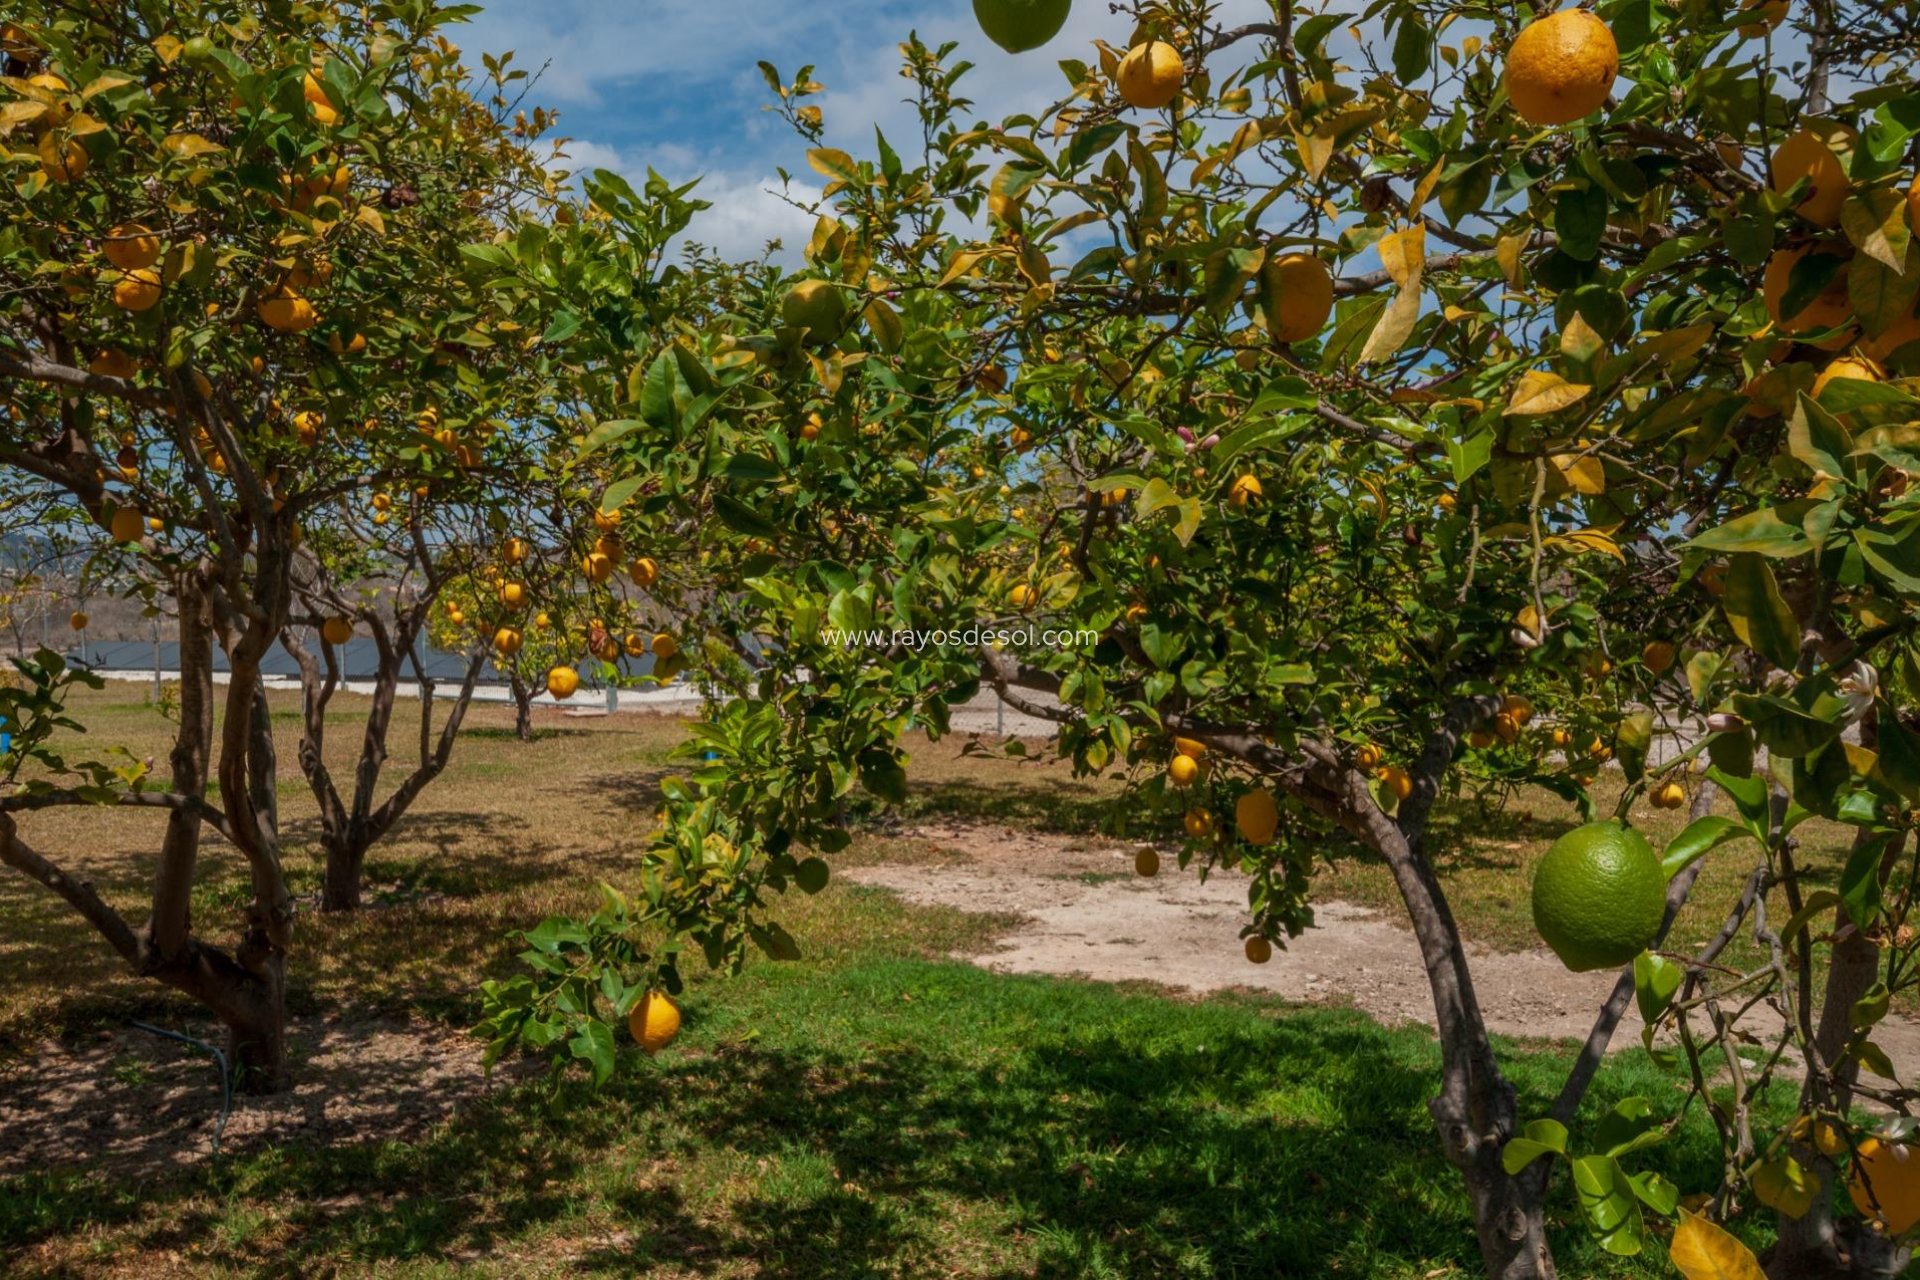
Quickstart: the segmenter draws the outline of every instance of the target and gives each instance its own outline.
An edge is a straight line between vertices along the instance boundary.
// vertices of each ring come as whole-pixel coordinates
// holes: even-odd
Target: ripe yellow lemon
[[[675,1040],[681,1025],[681,1014],[679,1008],[664,992],[648,991],[629,1014],[629,1029],[634,1039],[649,1055],[655,1054]]]
[[[1385,766],[1377,771],[1375,776],[1397,800],[1403,802],[1410,797],[1413,787],[1410,776],[1402,769],[1396,766]]]
[[[603,583],[610,578],[614,570],[614,561],[602,551],[596,550],[588,553],[583,559],[582,568],[585,575],[592,583]]]
[[[1245,508],[1263,496],[1262,486],[1257,478],[1250,474],[1244,474],[1235,478],[1230,487],[1228,497],[1230,504],[1239,508]]]
[[[1606,24],[1590,12],[1571,8],[1532,22],[1515,39],[1509,51],[1505,74],[1507,91],[1515,110],[1530,123],[1543,126],[1563,125],[1583,118],[1602,106],[1619,70],[1619,52],[1616,40]]]
[[[1201,741],[1187,737],[1176,736],[1173,740],[1175,750],[1178,754],[1198,760],[1204,759],[1207,753],[1206,745]]]
[[[1882,1225],[1892,1235],[1901,1235],[1920,1222],[1920,1152],[1908,1144],[1884,1141],[1874,1136],[1862,1141],[1856,1151],[1849,1184],[1850,1196],[1862,1214]]]
[[[1169,764],[1168,775],[1175,787],[1188,787],[1200,777],[1200,765],[1194,758],[1184,755],[1176,755]]]
[[[109,526],[112,538],[118,543],[129,543],[137,541],[141,538],[144,526],[144,517],[139,509],[130,505],[119,507],[112,515]]]
[[[1794,133],[1781,142],[1771,157],[1770,172],[1772,190],[1783,194],[1802,179],[1810,179],[1810,187],[1794,209],[1799,215],[1820,228],[1831,228],[1839,226],[1841,210],[1849,193],[1847,174],[1841,160],[1819,135],[1804,129]]]
[[[547,690],[556,699],[563,700],[571,697],[578,689],[580,682],[579,674],[574,668],[566,666],[555,666],[548,672],[546,684]]]
[[[1644,666],[1655,675],[1660,675],[1672,668],[1676,658],[1676,650],[1673,644],[1660,640],[1647,642],[1642,651],[1641,657]]]
[[[1214,828],[1214,821],[1211,812],[1200,808],[1191,808],[1183,816],[1183,828],[1189,839],[1202,840],[1212,835]]]
[[[1535,868],[1531,892],[1532,914],[1538,933],[1563,964],[1576,973],[1623,966],[1653,942],[1665,912],[1666,881],[1657,855],[1639,832],[1614,821],[1602,821],[1577,828],[1558,839]]]
[[[651,588],[658,579],[658,567],[655,561],[648,557],[638,557],[629,564],[629,575],[634,584],[641,589]]]
[[[324,126],[336,124],[339,119],[339,112],[330,102],[319,78],[310,71],[304,78],[303,87],[303,98],[309,105],[312,117],[318,123]]]
[[[646,641],[644,637],[637,633],[630,632],[625,635],[622,642],[623,649],[628,656],[637,658],[644,655],[646,651]]]
[[[1651,801],[1656,808],[1668,810],[1677,809],[1686,803],[1687,796],[1684,788],[1680,783],[1669,781],[1661,785],[1652,792]]]
[[[87,627],[89,619],[87,614],[83,611],[74,611],[70,616],[69,622],[71,629],[77,632],[82,631]]]
[[[808,340],[817,343],[828,342],[839,336],[846,320],[847,306],[843,293],[831,283],[823,280],[805,280],[797,283],[788,290],[782,301],[782,319],[787,326],[807,331]]]
[[[529,599],[529,593],[524,584],[517,582],[506,582],[499,588],[499,598],[504,606],[513,610],[524,608]]]
[[[265,297],[257,304],[256,311],[263,323],[278,332],[301,332],[314,327],[319,318],[312,304],[304,297],[292,289],[281,287]]]
[[[323,640],[328,644],[337,646],[345,644],[351,639],[353,632],[353,624],[350,618],[343,616],[327,618],[322,625],[321,632]]]
[[[1009,598],[1015,608],[1025,610],[1037,601],[1037,591],[1031,585],[1024,583],[1019,583],[1012,588]]]
[[[1247,960],[1257,965],[1264,965],[1271,960],[1273,952],[1271,943],[1262,935],[1253,935],[1246,939],[1243,950]]]
[[[1178,96],[1185,75],[1180,53],[1174,46],[1163,41],[1154,40],[1133,47],[1121,60],[1115,73],[1116,86],[1122,98],[1131,106],[1142,109],[1158,109],[1166,106]]]
[[[1872,361],[1863,357],[1847,357],[1837,358],[1827,365],[1815,379],[1811,393],[1817,398],[1828,385],[1838,380],[1850,380],[1877,382],[1881,380],[1880,370]]]
[[[124,352],[114,348],[102,349],[89,363],[88,371],[97,375],[120,378],[131,378],[136,374],[138,366],[131,356]]]
[[[77,139],[62,137],[50,132],[40,139],[37,149],[43,171],[49,181],[60,183],[76,181],[87,171],[91,156]]]
[[[129,271],[152,266],[160,258],[161,246],[159,239],[144,225],[137,223],[125,223],[114,227],[108,233],[103,245],[103,253],[111,264],[119,269]]]
[[[113,286],[112,301],[120,309],[136,313],[148,311],[160,302],[163,292],[163,287],[158,273],[149,267],[125,272]]]
[[[1837,245],[1821,244],[1783,247],[1772,255],[1763,274],[1762,293],[1768,312],[1783,333],[1794,335],[1846,325],[1853,315],[1848,292],[1847,251]],[[1823,289],[1791,315],[1783,315],[1782,310],[1796,264],[1810,254],[1841,259]],[[1843,345],[1847,339],[1843,333],[1837,340],[1824,340],[1820,345],[1833,341],[1834,346]]]
[[[678,643],[675,637],[668,632],[657,633],[651,638],[650,647],[657,658],[662,660],[671,658],[677,653]]]
[[[976,19],[982,30],[992,41],[1007,52],[1016,54],[1037,48],[1047,43],[1058,33],[1069,16],[1072,0],[974,0],[973,6]]]
[[[496,632],[494,638],[494,646],[497,652],[503,656],[513,656],[523,647],[523,634],[513,627],[501,627]]]
[[[1134,866],[1137,875],[1148,879],[1156,876],[1160,868],[1160,859],[1157,851],[1150,847],[1142,847],[1136,851]]]
[[[1363,770],[1372,770],[1380,764],[1383,758],[1383,753],[1377,745],[1371,743],[1367,743],[1360,746],[1355,753],[1354,760],[1357,767]]]
[[[504,562],[510,565],[517,565],[522,563],[527,559],[529,552],[528,544],[523,539],[516,537],[509,537],[502,546],[501,555]]]
[[[1270,844],[1275,837],[1279,818],[1278,808],[1273,796],[1264,790],[1253,790],[1242,794],[1236,802],[1236,826],[1242,838],[1253,845],[1264,846]]]
[[[1877,337],[1866,338],[1861,345],[1863,352],[1877,361],[1894,363],[1905,367],[1914,363],[1915,354],[1910,352],[1902,358],[1897,354],[1920,341],[1920,316],[1908,315],[1895,321]],[[1920,222],[1920,213],[1916,213],[1916,222]]]
[[[1308,339],[1321,331],[1330,316],[1334,301],[1332,274],[1322,260],[1309,253],[1285,253],[1265,263],[1260,276],[1261,299],[1269,333],[1276,342],[1291,343]]]

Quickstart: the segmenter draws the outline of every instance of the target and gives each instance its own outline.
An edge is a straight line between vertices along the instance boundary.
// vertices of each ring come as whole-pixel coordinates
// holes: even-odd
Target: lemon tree
[[[448,34],[464,11],[428,3],[276,6],[106,4],[82,10],[31,0],[6,12],[0,118],[10,215],[0,242],[0,387],[7,400],[0,455],[10,491],[37,485],[53,496],[47,520],[85,540],[170,618],[181,656],[178,741],[160,773],[48,775],[14,765],[0,803],[0,861],[66,900],[139,973],[194,997],[228,1028],[243,1088],[285,1085],[285,965],[296,927],[273,791],[277,744],[257,675],[266,647],[297,621],[338,622],[296,589],[346,590],[354,563],[378,572],[380,555],[350,546],[343,503],[365,528],[422,538],[437,561],[535,466],[563,471],[577,432],[565,349],[583,327],[575,314],[485,286],[506,242],[543,257],[547,280],[568,278],[603,234],[567,191],[545,112],[511,121],[503,104],[522,75],[501,58],[470,74]],[[54,803],[115,803],[150,809],[155,823],[151,911],[136,920],[31,847],[31,812]],[[251,891],[235,911],[189,912],[199,860],[228,850],[246,865]],[[52,718],[68,675],[41,664],[33,713]],[[232,673],[226,685],[211,678],[216,649]]]
[[[1427,968],[1443,1052],[1435,1136],[1464,1180],[1489,1276],[1553,1275],[1549,1206],[1560,1196],[1613,1252],[1651,1248],[1681,1192],[1632,1167],[1677,1102],[1635,1100],[1582,1127],[1579,1107],[1630,993],[1650,1023],[1685,1023],[1696,1056],[1761,1031],[1801,1052],[1808,1109],[1841,1116],[1862,1091],[1899,1108],[1907,1085],[1863,1082],[1875,1010],[1912,982],[1909,850],[1916,795],[1916,431],[1913,152],[1920,116],[1906,21],[1867,5],[1673,7],[1628,0],[1557,16],[1390,2],[1361,15],[1276,3],[1271,20],[1231,26],[1200,0],[1128,4],[1094,46],[1023,52],[1054,105],[994,123],[967,97],[961,54],[910,39],[901,47],[922,130],[858,155],[826,145],[811,87],[764,67],[825,194],[797,276],[728,277],[724,321],[690,329],[647,369],[645,428],[592,444],[694,533],[705,574],[698,661],[731,697],[704,726],[633,895],[533,936],[534,975],[488,990],[493,1049],[553,1043],[610,1072],[614,1023],[649,986],[676,990],[684,946],[721,965],[797,947],[770,919],[778,891],[823,884],[851,796],[899,797],[911,731],[946,732],[950,707],[984,689],[1059,726],[1059,749],[1082,769],[1127,777],[1114,831],[1179,823],[1182,868],[1236,867],[1250,877],[1247,957],[1260,960],[1308,924],[1314,860],[1361,850],[1390,867]],[[1487,1034],[1427,823],[1440,796],[1544,785],[1587,821],[1599,770],[1624,770],[1623,820],[1643,801],[1694,805],[1697,820],[1660,852],[1661,919],[1636,848],[1632,926],[1580,961],[1633,962],[1548,1116],[1522,1115]],[[1754,1078],[1708,1110],[1728,1140],[1713,1220],[1774,1215],[1782,1274],[1839,1250],[1898,1269],[1905,1247],[1846,1208],[1849,1159],[1753,1131]],[[1658,942],[1705,857],[1749,859],[1752,888],[1731,913],[1783,922],[1781,964],[1731,979],[1717,944],[1687,955]],[[1815,892],[1796,873],[1792,825],[1811,812],[1855,826],[1861,843],[1838,889]],[[981,4],[985,33],[1009,50],[1045,38],[1039,8]],[[1683,1267],[1701,1254],[1714,1223],[1688,1216]],[[983,640],[973,624],[1045,624]]]

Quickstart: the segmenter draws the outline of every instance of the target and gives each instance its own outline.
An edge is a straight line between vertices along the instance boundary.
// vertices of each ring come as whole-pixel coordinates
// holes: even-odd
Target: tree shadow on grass
[[[1359,1014],[1238,999],[1185,1003],[1060,980],[1005,978],[955,966],[889,962],[740,984],[703,1027],[700,1001],[690,1002],[686,1047],[655,1061],[633,1056],[605,1092],[527,1085],[472,1102],[429,1132],[354,1133],[321,1146],[297,1141],[238,1156],[223,1168],[134,1185],[47,1178],[1,1185],[0,1264],[61,1233],[102,1228],[131,1253],[197,1246],[209,1264],[260,1277],[340,1268],[395,1271],[411,1260],[538,1258],[580,1275],[751,1273],[774,1278],[880,1275],[1375,1275],[1479,1264],[1460,1182],[1438,1154],[1425,1105],[1437,1079],[1437,1050],[1424,1031],[1383,1029]],[[1696,1133],[1645,1158],[1684,1188],[1713,1184],[1712,1145]],[[1511,1055],[1525,1115],[1542,1113],[1558,1084],[1559,1057]],[[276,1207],[276,1229],[252,1235],[214,1232],[221,1215],[253,1202]],[[1600,1262],[1564,1215],[1555,1232],[1569,1274],[1598,1274]],[[1602,1076],[1593,1107],[1657,1087],[1644,1072]]]

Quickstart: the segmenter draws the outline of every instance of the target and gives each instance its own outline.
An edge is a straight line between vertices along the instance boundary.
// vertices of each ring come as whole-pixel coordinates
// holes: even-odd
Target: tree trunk
[[[221,1019],[228,1033],[228,1059],[237,1093],[270,1094],[282,1091],[291,1085],[291,1070],[288,1057],[285,964],[285,955],[277,952],[261,959],[258,968],[250,968],[245,978],[236,978],[229,998],[221,1002]]]
[[[510,675],[510,688],[516,710],[516,718],[515,729],[518,740],[522,742],[530,742],[534,739],[532,716],[533,692],[517,673]]]
[[[325,872],[321,905],[322,912],[354,912],[361,906],[361,883],[366,851],[365,844],[354,839],[350,832],[328,833],[325,843]]]

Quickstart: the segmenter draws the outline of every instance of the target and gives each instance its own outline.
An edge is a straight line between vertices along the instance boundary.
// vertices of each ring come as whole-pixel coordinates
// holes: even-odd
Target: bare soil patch
[[[848,870],[849,879],[895,891],[909,901],[1012,916],[1021,922],[998,939],[995,948],[969,958],[997,971],[1079,976],[1108,982],[1143,981],[1200,993],[1240,987],[1266,991],[1291,1000],[1357,1007],[1386,1024],[1434,1022],[1428,984],[1412,934],[1396,916],[1342,901],[1317,902],[1314,926],[1263,965],[1250,964],[1242,952],[1241,931],[1247,922],[1247,876],[1215,872],[1204,881],[1163,852],[1163,870],[1151,880],[1134,875],[1132,846],[1085,844],[997,825],[924,824],[910,834],[929,846],[930,857]],[[1515,953],[1469,946],[1476,991],[1492,1031],[1518,1037],[1584,1039],[1618,976],[1614,972],[1570,973],[1544,948]],[[1889,1017],[1874,1037],[1896,1064],[1920,1064],[1920,1024]],[[1611,1042],[1614,1051],[1639,1047],[1642,1023],[1631,1009]]]
[[[211,1056],[198,1049],[130,1027],[98,1033],[77,1046],[49,1040],[27,1056],[0,1064],[0,1175],[80,1166],[132,1179],[203,1163],[211,1156],[221,1108],[220,1076]],[[537,1061],[501,1063],[489,1083],[481,1069],[482,1042],[443,1026],[409,1020],[339,1021],[317,1018],[295,1019],[290,1034],[297,1082],[291,1091],[268,1097],[236,1096],[219,1144],[227,1154],[292,1143],[337,1146],[418,1138],[446,1120],[459,1108],[540,1069]],[[220,1035],[206,1026],[183,1030],[217,1045]]]

